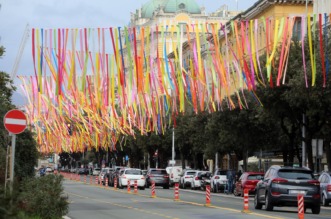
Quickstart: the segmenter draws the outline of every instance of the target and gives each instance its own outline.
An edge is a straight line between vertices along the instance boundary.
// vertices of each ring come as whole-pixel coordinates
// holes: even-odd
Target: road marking
[[[109,189],[111,188],[103,187],[106,189],[110,191],[122,193],[124,194],[135,195],[142,197],[150,198],[152,196],[140,194],[135,194],[127,193],[127,191],[115,190]],[[264,214],[252,212],[250,215],[255,215],[255,216],[268,218],[275,219],[285,219],[282,217],[276,216],[272,216]],[[89,197],[80,196],[76,194],[73,194],[73,195],[84,198],[88,198],[88,199],[92,200],[103,203],[102,202],[121,207],[130,209],[131,207],[121,205],[114,203],[107,202],[89,198]],[[213,208],[217,209],[230,211],[238,213],[241,213],[241,210],[230,208],[221,207],[213,205],[210,205],[209,208]],[[193,202],[183,201],[184,200],[179,200],[175,202],[179,202],[197,206],[205,206],[205,204],[201,204]],[[137,210],[133,208],[133,210],[139,211],[150,214],[158,214],[153,212],[142,210]],[[169,200],[173,201],[173,199],[172,198],[168,198],[156,197],[155,198],[163,200]],[[227,195],[215,194],[215,196],[222,196],[227,197]],[[161,217],[165,217],[168,218],[169,216],[164,215]],[[239,198],[237,197],[230,197],[233,198]],[[195,191],[189,191],[192,192],[197,192]],[[172,218],[175,219],[179,219],[177,218]],[[69,194],[71,193],[66,192]]]
[[[96,199],[91,198],[78,195],[74,193],[68,192],[66,193],[74,196],[86,198],[96,202],[109,204],[115,206],[124,208],[132,210],[138,211],[149,214],[156,215],[161,217],[168,218],[177,219],[170,216],[164,215],[156,212],[148,211],[134,207],[130,206],[123,205],[115,203],[104,201],[103,201]]]

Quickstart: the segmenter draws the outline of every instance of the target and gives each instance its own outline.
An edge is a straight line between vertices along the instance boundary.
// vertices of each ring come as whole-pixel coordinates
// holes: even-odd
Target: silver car
[[[320,189],[322,205],[324,206],[328,206],[331,201],[331,172],[322,172],[319,178],[320,185]]]

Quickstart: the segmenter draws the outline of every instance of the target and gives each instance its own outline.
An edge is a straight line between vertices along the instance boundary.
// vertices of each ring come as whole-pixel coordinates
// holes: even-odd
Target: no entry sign
[[[25,129],[27,125],[27,120],[25,115],[22,111],[18,110],[14,109],[16,110],[11,110],[7,112],[4,118],[4,125],[7,130],[11,133],[15,134],[19,134],[23,132]]]

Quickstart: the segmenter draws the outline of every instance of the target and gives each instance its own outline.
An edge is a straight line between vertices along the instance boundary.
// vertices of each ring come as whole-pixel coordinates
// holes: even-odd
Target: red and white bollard
[[[174,192],[174,201],[179,201],[179,183],[175,183]]]
[[[99,180],[99,184],[101,188],[103,182],[101,181],[103,180]]]
[[[249,191],[248,189],[244,189],[244,209],[241,211],[244,213],[251,213],[251,211],[249,209]]]
[[[128,180],[127,183],[127,192],[130,193],[131,193],[131,189],[130,180]]]
[[[137,180],[134,180],[134,194],[137,194],[138,193],[138,189]]]
[[[118,189],[117,188],[117,178],[115,176],[114,181],[114,190]]]
[[[86,185],[86,181],[87,177],[88,176],[84,175],[84,182]]]
[[[151,197],[154,198],[156,197],[155,187],[155,183],[153,180],[151,186],[152,186],[151,189]]]
[[[206,202],[205,206],[210,206],[211,204],[211,200],[210,189],[210,185],[206,185]]]
[[[95,180],[95,184],[98,185],[98,176],[96,176]]]
[[[90,181],[90,185],[92,185],[92,176],[89,177]]]
[[[304,219],[304,196],[302,194],[298,194],[297,198],[298,202],[298,218],[300,219]]]
[[[108,178],[106,178],[105,182],[105,186],[108,187]]]

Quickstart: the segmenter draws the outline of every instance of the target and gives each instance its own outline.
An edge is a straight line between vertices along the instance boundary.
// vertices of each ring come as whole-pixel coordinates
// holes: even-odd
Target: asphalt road
[[[69,197],[69,212],[67,216],[73,219],[88,219],[92,218],[101,219],[106,218],[117,219],[147,219],[166,218],[177,219],[220,218],[231,219],[242,218],[255,219],[264,218],[279,219],[298,218],[297,209],[292,207],[275,208],[271,213],[264,210],[255,210],[253,207],[253,195],[249,199],[249,209],[252,213],[243,213],[243,198],[239,197],[235,197],[231,194],[211,194],[211,205],[206,208],[206,197],[204,191],[197,191],[180,189],[179,194],[179,201],[174,201],[174,192],[173,188],[167,189],[156,187],[156,198],[151,198],[151,189],[142,190],[138,190],[138,194],[134,194],[133,188],[129,194],[126,189],[119,189],[115,190],[111,187],[98,186],[89,184],[89,178],[87,178],[87,183],[69,180],[65,180],[64,185],[65,192]],[[331,218],[331,207],[322,207],[320,215],[313,215],[308,208],[305,219],[313,218],[324,219]],[[81,177],[82,182],[84,177]]]

